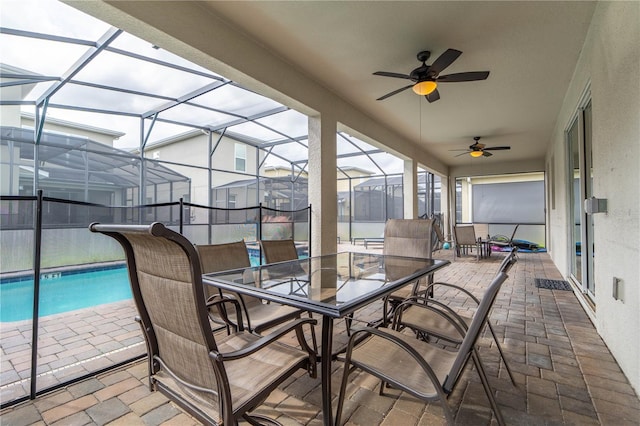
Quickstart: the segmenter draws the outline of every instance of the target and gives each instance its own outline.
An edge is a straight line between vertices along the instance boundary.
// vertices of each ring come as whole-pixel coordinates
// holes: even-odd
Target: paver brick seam
[[[561,409],[562,407],[563,412],[568,411],[573,412],[577,414],[586,415],[590,417],[597,417],[596,409],[591,401],[584,401],[564,396],[560,396],[559,398]]]
[[[139,416],[132,412],[130,412],[116,419],[115,419],[107,424],[109,426],[145,426],[145,423]]]
[[[549,397],[545,397],[534,394],[528,394],[527,401],[527,413],[535,415],[547,419],[556,419],[561,418],[561,413],[562,411],[558,399],[553,396]]]
[[[107,372],[100,375],[96,378],[99,380],[106,386],[125,380],[131,377],[131,374],[124,370],[119,370],[115,372]]]
[[[139,386],[141,384],[136,378],[131,377],[119,382],[111,384],[95,392],[95,396],[101,401],[104,401],[122,394],[130,390]]]
[[[102,401],[86,409],[85,411],[97,425],[103,425],[123,416],[130,412],[130,408],[116,397]]]
[[[85,411],[81,411],[70,416],[64,418],[53,423],[47,424],[47,426],[66,426],[75,425],[94,426],[95,424],[90,417]]]
[[[172,404],[168,403],[167,404],[163,404],[149,411],[142,416],[142,419],[145,423],[153,425],[157,425],[161,424],[183,412],[176,407]]]
[[[68,385],[67,390],[76,398],[90,394],[104,388],[104,384],[103,384],[94,378],[90,378],[69,386]]]
[[[160,426],[198,426],[202,424],[197,420],[185,413],[181,413],[174,417],[162,423]]]
[[[48,395],[44,395],[40,397],[33,401],[33,403],[36,408],[41,413],[48,410],[60,405],[64,404],[74,399],[73,395],[67,390],[61,390]]]
[[[640,411],[640,401],[636,394],[628,393],[621,393],[607,387],[592,386],[588,386],[588,391],[592,399],[598,399],[632,407]]]
[[[3,410],[0,423],[6,426],[27,426],[42,420],[41,415],[34,405],[24,405],[13,407],[7,410]]]
[[[98,403],[98,401],[96,397],[92,395],[87,395],[78,399],[74,399],[61,405],[56,406],[48,410],[41,413],[44,422],[49,424],[84,410]]]
[[[594,398],[593,400],[595,408],[599,416],[602,414],[606,414],[618,417],[623,420],[629,422],[638,422],[640,418],[640,411],[635,407],[630,407],[629,405],[619,404],[610,401]]]
[[[168,399],[164,395],[159,392],[153,392],[148,395],[131,404],[130,407],[133,412],[140,416],[144,416],[143,415],[159,406],[168,402]]]

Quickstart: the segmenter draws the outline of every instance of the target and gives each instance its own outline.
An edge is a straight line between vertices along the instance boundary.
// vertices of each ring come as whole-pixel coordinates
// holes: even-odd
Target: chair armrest
[[[301,331],[304,324],[309,324],[313,326],[317,324],[317,320],[312,318],[301,318],[293,321],[262,337],[250,344],[236,351],[224,353],[210,353],[211,357],[217,360],[232,360],[242,358],[254,353],[292,331],[296,330],[296,332]],[[315,361],[315,351],[309,351],[313,353],[313,357]]]
[[[440,286],[453,288],[462,292],[470,298],[478,305],[480,304],[480,300],[469,291],[462,287],[457,285],[444,282],[435,282],[430,284],[429,284],[425,290],[420,291],[420,293],[430,294],[429,292],[433,293],[433,288],[436,286]]]
[[[454,327],[463,339],[468,329],[467,324],[458,313],[445,304],[431,299],[422,299],[417,297],[413,297],[400,304],[395,310],[392,324],[392,328],[399,331],[400,327],[402,324],[402,315],[405,309],[411,307],[415,309],[423,309],[434,312],[437,315],[442,317],[454,326]]]
[[[206,302],[206,307],[210,312],[215,307],[220,317],[226,324],[234,329],[234,331],[243,331],[244,329],[242,315],[242,309],[239,301],[234,297],[227,295],[221,295],[217,294],[210,297]],[[227,312],[226,304],[232,304],[236,311],[236,316],[238,323],[235,323],[228,317]]]

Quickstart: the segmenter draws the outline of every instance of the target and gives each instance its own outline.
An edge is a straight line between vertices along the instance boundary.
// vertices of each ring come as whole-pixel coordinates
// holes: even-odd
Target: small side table
[[[492,252],[491,247],[491,243],[489,239],[487,239],[483,240],[482,238],[478,238],[478,243],[480,250],[480,257],[483,258],[488,258],[490,257]]]

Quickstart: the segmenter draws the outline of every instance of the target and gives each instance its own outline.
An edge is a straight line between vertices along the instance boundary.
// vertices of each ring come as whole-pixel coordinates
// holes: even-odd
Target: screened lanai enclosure
[[[381,234],[388,218],[404,218],[402,175],[390,174],[382,177],[360,178],[355,179],[351,177],[338,178],[338,186],[348,190],[338,191],[338,223],[340,228],[339,237],[350,242],[355,238],[363,238]],[[281,210],[298,210],[308,206],[308,179],[299,175],[295,180],[288,177],[265,177],[235,181],[212,189],[216,208],[240,208],[250,206],[261,201],[263,206]],[[442,215],[440,195],[440,177],[421,170],[418,174],[418,212],[420,217],[438,216]]]
[[[33,143],[33,154],[29,157],[22,146],[19,154],[22,179],[3,184],[2,195],[33,194],[40,188],[48,195],[72,200],[124,206],[156,204],[180,199],[200,205],[234,207],[257,205],[300,207],[306,196],[294,194],[303,187],[308,165],[308,116],[242,87],[235,82],[58,2],[26,2],[16,3],[12,10],[4,12],[0,37],[4,46],[0,77],[2,82],[2,127],[17,129],[2,139],[3,149],[2,168],[12,179],[17,158],[9,149],[9,138],[21,131],[21,144]],[[350,181],[339,192],[351,191],[366,178],[386,178],[402,172],[402,160],[341,130],[337,137],[338,164],[337,179]],[[85,188],[68,189],[66,184],[58,190],[44,186],[54,180],[45,178],[47,154],[40,151],[67,137],[68,172],[95,179],[109,169],[99,161],[127,162],[114,170],[132,169],[125,176],[133,185],[121,194]],[[393,210],[381,205],[354,210],[357,202],[347,201],[337,213],[347,221],[383,222],[387,217],[402,217],[401,204]],[[222,191],[244,180],[254,182],[255,190],[239,205],[232,191]],[[384,192],[393,191],[390,200],[397,200],[401,182],[393,182]],[[286,169],[286,175],[270,173],[273,168]],[[162,178],[173,184],[171,188],[158,184]],[[28,170],[39,170],[28,183]],[[282,192],[298,186],[288,197]],[[60,17],[51,24],[48,16]],[[45,60],[53,54],[57,60]],[[95,161],[97,154],[104,160]],[[113,181],[121,175],[114,173]]]
[[[3,185],[3,195],[34,195],[34,188],[42,189],[44,196],[68,200],[83,201],[109,206],[133,206],[138,198],[141,182],[157,202],[177,201],[182,197],[189,197],[191,179],[155,162],[83,137],[43,131],[36,145],[33,129],[1,126],[0,141],[4,159],[2,163],[3,175],[7,180]],[[76,217],[72,209],[63,208],[55,212],[49,212],[52,221],[60,225],[85,224],[89,218]],[[33,215],[31,211],[2,211],[2,227],[32,222]],[[171,222],[170,216],[163,219]],[[106,218],[92,218],[97,221]]]
[[[1,10],[0,42],[3,46],[0,67],[0,199],[2,263],[0,272],[2,311],[2,405],[11,404],[146,354],[143,340],[137,325],[121,249],[106,238],[86,231],[91,221],[145,224],[160,220],[198,244],[246,240],[253,262],[262,262],[256,242],[260,239],[293,238],[298,242],[300,256],[309,255],[310,213],[308,198],[308,117],[301,112],[246,89],[231,80],[59,2],[51,0],[14,2]],[[402,217],[402,177],[403,160],[381,149],[385,141],[363,141],[341,128],[337,135],[337,171],[339,234],[342,240],[381,235],[386,218]],[[420,214],[439,213],[439,177],[421,169],[419,190]]]

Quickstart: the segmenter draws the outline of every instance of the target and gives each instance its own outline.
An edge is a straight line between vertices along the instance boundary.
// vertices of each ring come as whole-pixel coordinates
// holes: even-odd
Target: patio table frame
[[[260,298],[272,302],[284,304],[322,315],[321,344],[321,377],[323,424],[331,426],[333,422],[331,394],[331,369],[333,338],[333,323],[335,319],[344,318],[361,308],[424,276],[432,273],[449,264],[449,260],[428,259],[365,253],[344,252],[335,254],[314,257],[224,272],[203,275],[203,282],[226,290]],[[308,287],[308,291],[291,293],[283,289],[293,282]],[[338,296],[341,290],[350,294],[343,300]]]

